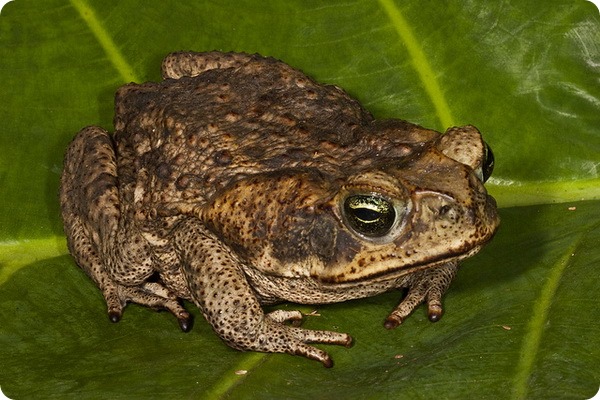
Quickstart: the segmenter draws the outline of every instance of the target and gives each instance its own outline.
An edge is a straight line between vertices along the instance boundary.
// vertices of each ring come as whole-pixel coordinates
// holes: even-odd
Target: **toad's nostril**
[[[449,205],[445,205],[441,207],[440,208],[438,212],[439,215],[442,216],[446,215],[451,209],[451,206]]]

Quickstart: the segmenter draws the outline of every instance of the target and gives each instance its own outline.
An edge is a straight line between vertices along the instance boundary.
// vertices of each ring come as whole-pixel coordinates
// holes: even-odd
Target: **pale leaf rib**
[[[390,20],[394,28],[404,44],[411,59],[413,65],[421,81],[428,96],[433,104],[437,115],[443,127],[449,127],[454,125],[453,118],[450,110],[435,74],[432,69],[422,48],[413,34],[410,26],[393,0],[378,0]]]
[[[512,399],[524,399],[528,397],[529,382],[534,369],[534,365],[539,354],[541,342],[551,306],[565,270],[569,266],[572,256],[581,243],[585,234],[580,234],[570,247],[566,249],[565,253],[551,269],[536,301],[533,306],[532,315],[528,323],[525,327],[526,330],[521,347],[519,360],[517,364],[513,383]]]
[[[133,69],[125,59],[120,50],[97,17],[93,9],[89,6],[85,0],[71,0],[70,2],[77,11],[99,43],[124,82],[140,82]]]

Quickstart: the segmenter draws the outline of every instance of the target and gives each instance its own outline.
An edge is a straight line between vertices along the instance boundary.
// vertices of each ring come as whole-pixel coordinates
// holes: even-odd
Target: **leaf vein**
[[[216,399],[227,398],[234,388],[242,383],[251,371],[259,367],[266,359],[271,354],[267,353],[263,353],[253,352],[244,354],[244,356],[240,358],[240,362],[235,365],[230,371],[222,376],[205,396],[208,399]],[[236,371],[246,371],[242,374],[237,374]]]
[[[550,308],[564,272],[570,263],[573,254],[582,242],[586,232],[582,232],[577,238],[570,247],[566,249],[564,256],[559,259],[550,272],[546,281],[543,286],[537,299],[533,306],[532,315],[526,328],[526,332],[521,346],[520,357],[516,369],[516,373],[514,377],[512,399],[523,399],[527,397],[529,382],[540,347],[541,341],[548,318]]]
[[[117,71],[125,82],[137,82],[141,81],[137,77],[131,66],[125,59],[118,47],[92,9],[85,0],[70,0],[71,4],[77,11],[99,43]]]
[[[440,87],[435,74],[432,69],[422,48],[412,32],[410,26],[393,0],[378,0],[405,46],[411,59],[413,65],[423,85],[426,92],[434,106],[437,115],[443,127],[449,127],[454,125],[452,115],[443,93]]]

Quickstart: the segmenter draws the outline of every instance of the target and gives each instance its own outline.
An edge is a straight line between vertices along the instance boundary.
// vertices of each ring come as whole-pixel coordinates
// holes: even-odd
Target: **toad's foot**
[[[283,325],[287,321],[300,321],[302,317],[301,313],[297,311],[291,311],[277,310],[266,315],[255,337],[251,350],[274,352],[283,352],[295,355],[299,355],[321,362],[325,367],[329,368],[333,366],[333,362],[328,353],[307,344],[310,343],[320,343],[341,345],[347,347],[352,346],[352,339],[348,334],[329,331],[313,330],[304,329],[292,326]]]
[[[146,282],[138,286],[126,286],[114,283],[108,283],[104,282],[102,289],[107,305],[109,319],[113,322],[117,322],[121,319],[124,307],[128,302],[132,302],[158,310],[166,310],[175,316],[182,331],[187,332],[192,328],[192,317],[182,306],[175,295],[158,283],[154,282]]]
[[[393,329],[400,325],[421,303],[426,302],[428,307],[428,317],[431,322],[437,322],[443,316],[442,297],[448,288],[458,269],[458,265],[455,261],[437,268],[429,269],[423,271],[412,275],[407,296],[401,302],[390,314],[386,319],[384,325],[385,329]]]

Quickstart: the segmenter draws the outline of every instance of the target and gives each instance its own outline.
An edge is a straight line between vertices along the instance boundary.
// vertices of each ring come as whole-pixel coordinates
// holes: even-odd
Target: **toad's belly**
[[[411,286],[424,272],[437,268],[433,266],[424,266],[420,269],[411,270],[377,279],[373,279],[363,282],[354,282],[339,284],[324,284],[313,278],[295,278],[263,275],[252,269],[244,269],[249,282],[258,296],[262,304],[272,304],[284,301],[288,301],[301,304],[320,304],[333,303],[374,296],[398,288],[406,288]],[[439,265],[439,267],[458,269],[458,261],[452,261],[447,263]]]

